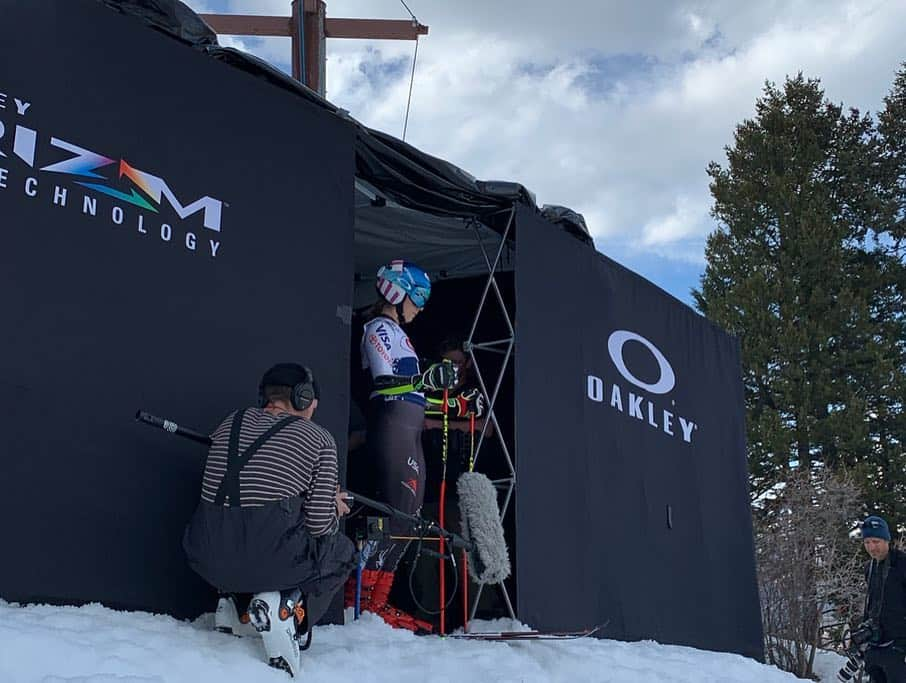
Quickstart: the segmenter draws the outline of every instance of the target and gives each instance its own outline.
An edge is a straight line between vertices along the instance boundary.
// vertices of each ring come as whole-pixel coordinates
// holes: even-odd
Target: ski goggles
[[[430,296],[430,287],[414,286],[408,293],[408,295],[414,305],[419,308],[424,308]]]

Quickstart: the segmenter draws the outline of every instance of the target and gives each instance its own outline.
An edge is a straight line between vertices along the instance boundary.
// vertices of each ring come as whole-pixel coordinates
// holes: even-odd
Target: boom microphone
[[[371,499],[357,493],[349,492],[358,502],[393,517],[407,521],[415,528],[423,529],[429,533],[436,533],[443,537],[452,547],[466,549],[470,573],[476,582],[482,584],[494,584],[503,582],[512,572],[498,509],[496,489],[484,473],[471,472],[462,474],[457,484],[462,523],[462,537],[424,519],[401,511],[382,502]]]
[[[497,492],[489,478],[484,474],[476,472],[465,472],[458,478],[457,487],[462,524],[462,534],[472,547],[468,552],[468,564],[470,573],[475,581],[480,584],[500,584],[511,574],[511,566],[497,503]]]
[[[383,503],[352,492],[347,492],[357,501],[393,516],[405,519],[417,527],[422,527],[430,533],[437,533],[445,538],[453,547],[466,549],[468,555],[470,572],[477,583],[484,584],[500,583],[511,574],[511,566],[498,511],[496,490],[490,480],[483,474],[475,472],[461,474],[457,484],[462,523],[462,537],[418,517],[404,513]],[[144,411],[136,411],[135,420],[210,447],[211,440],[209,436]]]

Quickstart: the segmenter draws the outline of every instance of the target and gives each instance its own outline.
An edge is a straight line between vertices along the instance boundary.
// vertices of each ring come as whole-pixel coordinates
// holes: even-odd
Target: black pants
[[[870,677],[871,683],[906,683],[906,653],[899,647],[887,646],[889,647],[871,647],[865,652],[866,672]]]
[[[387,401],[376,399],[370,401],[367,434],[367,450],[374,477],[372,490],[375,498],[409,514],[416,514],[420,511],[424,497],[425,475],[425,463],[422,449],[421,436],[424,420],[424,407],[408,401]],[[368,559],[364,568],[394,571],[407,545],[408,541],[393,541],[388,539],[379,543],[371,542],[364,549]],[[391,519],[389,525],[390,533],[395,536],[411,536],[411,530],[405,521]]]

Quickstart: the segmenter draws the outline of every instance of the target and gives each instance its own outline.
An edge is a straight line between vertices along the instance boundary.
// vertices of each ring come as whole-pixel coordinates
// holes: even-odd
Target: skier
[[[319,389],[308,367],[286,362],[269,369],[261,379],[257,407],[240,410],[229,415],[214,432],[205,464],[200,501],[182,540],[191,567],[222,594],[215,619],[216,625],[237,635],[249,634],[248,622],[261,634],[270,665],[298,675],[300,641],[328,608],[331,599],[356,564],[352,542],[339,531],[339,517],[349,512],[345,493],[339,490],[336,445],[330,433],[311,420],[318,403]]]
[[[364,327],[361,343],[362,366],[371,375],[372,389],[368,404],[367,444],[369,463],[374,469],[374,496],[392,506],[410,514],[418,514],[424,497],[425,467],[421,441],[426,402],[423,391],[453,386],[456,382],[455,367],[450,363],[436,363],[420,373],[418,357],[402,326],[412,322],[427,303],[431,290],[431,283],[426,273],[416,265],[400,260],[396,260],[378,270],[376,286],[380,298],[372,308]],[[431,625],[387,604],[398,562],[408,543],[387,539],[366,544],[363,553],[361,608],[379,615],[391,626],[418,632],[431,632]],[[390,520],[390,535],[408,535],[408,528],[404,522]],[[355,603],[355,582],[351,578],[346,587],[346,607]]]

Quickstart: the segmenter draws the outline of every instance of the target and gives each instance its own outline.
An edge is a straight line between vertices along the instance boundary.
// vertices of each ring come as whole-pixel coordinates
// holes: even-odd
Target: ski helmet
[[[395,260],[380,268],[377,274],[376,289],[385,300],[391,304],[397,305],[402,303],[407,294],[414,305],[422,309],[430,298],[431,286],[430,280],[426,272],[414,264],[400,260]]]

